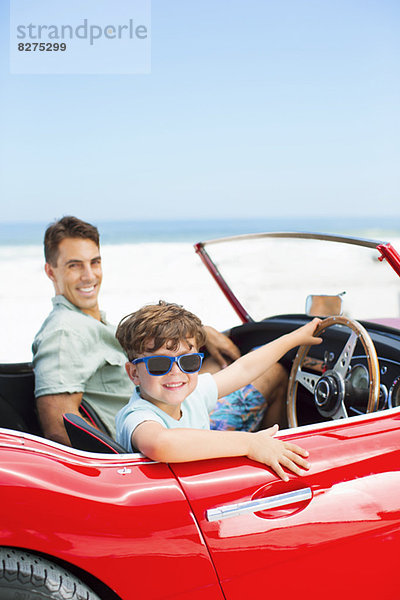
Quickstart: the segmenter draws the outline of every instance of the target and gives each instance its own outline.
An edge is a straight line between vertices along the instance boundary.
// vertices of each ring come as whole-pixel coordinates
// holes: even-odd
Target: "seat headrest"
[[[129,452],[109,436],[103,432],[90,425],[81,417],[72,413],[67,413],[63,415],[64,424],[72,445],[74,448],[90,452],[111,453],[122,454]]]

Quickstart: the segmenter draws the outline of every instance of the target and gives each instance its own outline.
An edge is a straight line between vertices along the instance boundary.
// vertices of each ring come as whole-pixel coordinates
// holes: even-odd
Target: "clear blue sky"
[[[153,0],[151,24],[151,72],[147,75],[11,75],[9,67],[9,10],[7,0],[0,0],[0,167],[1,221],[29,220],[42,222],[70,213],[89,219],[248,217],[294,215],[400,215],[400,118],[400,2],[389,0]]]

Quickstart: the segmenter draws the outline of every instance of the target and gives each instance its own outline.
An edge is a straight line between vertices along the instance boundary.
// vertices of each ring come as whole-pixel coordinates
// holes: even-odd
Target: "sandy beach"
[[[234,257],[225,245],[211,248],[227,266],[223,272],[235,289],[240,289],[239,297],[255,319],[288,312],[304,313],[305,299],[309,293],[347,293],[344,297],[346,314],[358,319],[381,316],[398,317],[400,313],[400,281],[388,265],[382,264],[368,255],[366,264],[359,263],[352,246],[335,245],[334,260],[326,255],[312,256],[312,268],[304,268],[303,257],[287,247],[283,252],[273,252],[274,260],[269,256],[260,279],[260,263],[263,257],[249,245],[242,244],[240,253]],[[117,323],[122,317],[143,305],[163,299],[181,304],[199,315],[203,322],[223,330],[241,322],[206,270],[190,243],[103,244],[102,251],[104,278],[99,302],[110,322]],[[51,309],[52,285],[44,274],[42,246],[0,246],[0,293],[1,329],[0,362],[31,361],[31,343],[36,332]],[[400,248],[400,240],[392,240],[395,247]]]

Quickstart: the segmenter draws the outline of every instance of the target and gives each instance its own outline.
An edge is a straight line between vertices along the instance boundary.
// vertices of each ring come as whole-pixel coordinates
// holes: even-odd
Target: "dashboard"
[[[370,322],[362,321],[361,323],[369,333],[376,349],[379,365],[380,382],[379,411],[400,406],[400,330]],[[258,322],[249,323],[233,328],[229,333],[230,337],[239,347],[243,355],[254,347],[268,342],[302,325],[310,319],[307,315],[281,315]],[[345,404],[349,417],[365,413],[368,399],[369,376],[367,359],[362,344],[358,341],[345,380]],[[336,325],[323,332],[323,343],[319,346],[313,346],[310,350],[304,366],[305,369],[315,373],[321,373],[332,368],[347,342],[350,332],[345,326]],[[325,419],[316,413],[312,395],[299,386],[298,399],[299,425],[323,421]],[[297,349],[293,349],[281,361],[290,373],[290,371]]]

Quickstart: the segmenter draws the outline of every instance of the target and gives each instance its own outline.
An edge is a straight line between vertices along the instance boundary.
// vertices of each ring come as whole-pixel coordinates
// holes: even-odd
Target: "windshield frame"
[[[311,239],[329,242],[347,244],[376,249],[379,254],[378,259],[381,261],[386,260],[400,278],[400,255],[392,245],[388,242],[350,236],[346,236],[335,234],[304,232],[266,232],[264,233],[246,234],[215,239],[210,240],[194,244],[195,251],[199,256],[236,313],[243,323],[255,322],[254,320],[229,286],[207,251],[206,247],[221,243],[232,242],[237,242],[254,239],[267,238]]]

